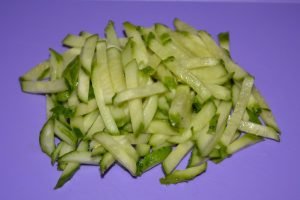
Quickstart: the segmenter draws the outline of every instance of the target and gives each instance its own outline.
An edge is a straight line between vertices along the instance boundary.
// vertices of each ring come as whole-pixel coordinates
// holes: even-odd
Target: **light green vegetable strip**
[[[95,64],[97,67],[97,78],[94,79],[99,79],[99,83],[101,86],[103,92],[103,96],[106,104],[111,104],[112,102],[112,98],[115,94],[114,89],[113,91],[113,86],[111,78],[108,67],[107,54],[106,48],[107,49],[105,40],[98,43],[96,47],[96,64]],[[95,87],[94,90],[95,92]]]
[[[52,81],[55,80],[60,79],[62,75],[63,71],[63,59],[61,55],[57,52],[54,50],[50,48],[49,50],[50,52],[50,77]]]
[[[39,140],[40,146],[43,152],[47,154],[47,155],[51,157],[51,155],[55,148],[54,128],[54,122],[52,118],[50,118],[44,125],[41,131],[40,130],[40,135]]]
[[[160,179],[160,183],[168,185],[169,184],[177,184],[177,183],[189,181],[193,179],[205,171],[207,167],[207,163],[205,161],[205,163],[199,166],[191,167],[184,170],[177,170],[170,174],[169,174],[165,177]]]
[[[107,51],[108,68],[109,68],[111,78],[113,87],[115,92],[119,92],[125,89],[126,89],[125,77],[122,64],[121,61],[121,55],[120,51],[116,48],[110,47]]]
[[[91,72],[92,63],[95,51],[96,46],[98,39],[98,35],[93,35],[89,37],[88,37],[85,42],[80,55],[80,59],[82,64],[82,66],[86,72],[86,73],[90,74]]]
[[[144,125],[146,130],[149,126],[149,125],[153,119],[155,114],[157,110],[158,104],[158,97],[157,95],[153,95],[153,96],[147,98],[143,104],[143,111]]]
[[[238,128],[241,131],[246,132],[250,134],[252,134],[266,138],[275,139],[273,140],[279,141],[279,136],[277,132],[273,129],[269,127],[265,126],[264,126],[250,122],[241,121]]]
[[[144,128],[143,109],[142,100],[137,97],[135,98],[128,98],[129,102],[128,101],[129,110],[133,132],[136,133],[140,133]],[[135,60],[133,60],[125,66],[125,75],[127,88],[130,89],[134,90],[134,88],[138,87],[138,68],[137,64]],[[118,102],[118,98],[116,96],[114,100]],[[126,98],[129,95],[125,95]],[[123,102],[121,101],[119,101],[119,102]]]
[[[262,137],[257,136],[255,135],[249,134],[245,134],[233,142],[229,145],[228,145],[227,149],[227,153],[229,154],[233,154],[240,150],[245,148],[249,146],[257,143],[261,141],[263,141]]]
[[[234,110],[228,123],[221,140],[224,145],[226,146],[231,143],[235,133],[238,128],[238,127],[246,109],[247,104],[250,97],[254,80],[252,77],[248,76],[244,79],[237,103],[234,106]]]
[[[194,144],[192,141],[187,141],[187,142],[179,144],[168,156],[164,161],[163,164],[163,168],[166,174],[170,174],[176,167],[179,163],[189,151],[190,151]]]
[[[89,89],[90,85],[90,77],[85,71],[83,68],[80,68],[78,78],[78,83],[77,90],[78,98],[82,101],[86,103],[88,102]]]
[[[85,38],[83,37],[71,34],[69,34],[63,39],[62,44],[69,47],[75,47],[79,48],[83,47],[85,42]]]
[[[139,86],[132,88],[132,87],[122,91],[122,92],[117,93],[117,94],[114,98],[114,103],[116,104],[120,104],[126,101],[129,101],[135,99],[147,97],[158,94],[166,92],[167,90],[162,83],[158,82],[150,85],[140,86]]]
[[[108,44],[111,45],[115,46],[116,47],[121,47],[119,39],[115,30],[114,23],[114,22],[110,20],[107,25],[105,29],[105,32]]]
[[[165,61],[165,64],[170,71],[175,74],[175,76],[195,90],[198,95],[200,96],[200,99],[203,103],[211,97],[211,93],[208,88],[206,88],[204,84],[194,75],[186,69],[179,66],[178,65],[176,62],[172,61],[172,59],[167,59],[169,60]]]
[[[104,63],[102,63],[97,60],[97,63],[93,68],[91,77],[93,89],[94,89],[95,96],[99,110],[106,128],[111,134],[119,134],[119,131],[108,106],[107,106],[105,102],[104,91],[105,91],[104,86],[105,86],[102,81],[99,77],[103,75],[102,73],[106,66],[100,65]],[[100,53],[101,55],[101,50],[106,52],[106,51],[99,47],[99,49],[97,46],[97,54]],[[96,59],[101,59],[102,56],[100,56]],[[104,44],[105,46],[105,43],[101,43]]]
[[[122,166],[124,166],[134,177],[136,173],[136,163],[134,159],[128,155],[128,153],[123,149],[121,144],[114,139],[113,138],[113,137],[108,134],[104,133],[98,133],[94,135],[94,139],[104,146]]]
[[[48,81],[21,81],[21,87],[23,91],[23,92],[34,93],[56,93],[66,91],[68,88],[66,84],[64,79],[56,79],[58,80]]]
[[[46,61],[40,63],[34,67],[30,69],[30,70],[20,77],[20,80],[23,81],[31,81],[40,80],[49,77],[50,67],[50,63],[47,59]]]

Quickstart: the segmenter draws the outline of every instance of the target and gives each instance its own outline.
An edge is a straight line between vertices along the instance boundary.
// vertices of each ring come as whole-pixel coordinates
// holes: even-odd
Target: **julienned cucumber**
[[[47,98],[47,119],[40,133],[39,139],[41,150],[51,158],[51,164],[57,163],[58,169],[63,171],[55,187],[60,188],[73,177],[81,165],[97,165],[104,176],[115,163],[120,165],[134,177],[139,176],[154,167],[161,164],[166,176],[160,179],[160,184],[175,184],[192,180],[206,170],[209,160],[218,163],[242,149],[266,139],[280,141],[280,130],[268,105],[254,84],[254,78],[231,59],[229,33],[220,33],[218,43],[206,32],[195,28],[178,19],[174,19],[175,30],[158,23],[150,27],[137,26],[128,22],[124,22],[125,37],[118,38],[113,22],[109,21],[105,29],[106,38],[99,38],[97,34],[82,32],[78,35],[68,34],[61,43],[69,49],[61,54],[50,48],[50,57],[31,69],[19,79],[23,92],[45,94]],[[177,167],[186,156],[190,156],[188,165],[184,170]]]

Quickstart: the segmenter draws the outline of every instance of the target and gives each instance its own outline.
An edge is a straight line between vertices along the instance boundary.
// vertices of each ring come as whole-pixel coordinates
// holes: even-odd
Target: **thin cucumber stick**
[[[111,136],[109,134],[103,133],[98,133],[94,135],[94,139],[104,146],[104,148],[108,150],[119,163],[123,166],[134,176],[135,176],[136,172],[136,161],[131,157],[128,154],[123,148],[122,145]]]
[[[77,93],[78,97],[81,101],[86,103],[88,102],[88,98],[90,83],[90,76],[86,73],[84,69],[80,68],[79,72],[78,79]]]
[[[125,89],[126,89],[125,77],[123,68],[121,60],[121,54],[119,50],[116,48],[112,47],[107,50],[107,52],[108,66],[112,82],[113,88],[115,92],[119,92]]]
[[[104,91],[105,91],[103,87],[104,85],[102,81],[99,77],[103,71],[104,66],[101,66],[101,65],[97,63],[93,68],[91,77],[92,83],[92,87],[93,87],[96,100],[100,113],[106,128],[112,134],[119,134],[119,131],[115,121],[111,113],[109,108],[106,104],[104,95]]]
[[[121,47],[119,39],[115,30],[114,22],[110,20],[105,28],[105,33],[107,40],[108,44],[111,45],[116,46],[114,47],[119,47],[119,48]]]
[[[49,77],[50,67],[50,63],[47,59],[46,61],[42,62],[30,69],[30,70],[20,77],[20,80],[23,81],[31,81],[40,80]]]
[[[226,128],[221,139],[222,143],[226,146],[231,143],[237,129],[238,129],[240,122],[241,121],[247,106],[251,93],[254,81],[253,77],[247,76],[243,81],[242,85],[237,102],[234,106],[234,109],[230,119],[227,124]]]
[[[168,156],[164,161],[163,164],[163,168],[166,174],[170,174],[176,167],[179,163],[184,157],[192,148],[194,144],[192,141],[187,141],[187,142],[179,144]]]
[[[166,87],[161,83],[159,82],[157,82],[152,84],[143,86],[138,86],[134,88],[129,88],[117,94],[114,98],[114,103],[116,104],[120,104],[126,101],[129,101],[134,99],[148,97],[154,95],[163,93],[167,91]]]
[[[99,41],[96,47],[96,61],[97,71],[98,76],[97,79],[99,79],[99,83],[101,86],[103,92],[104,98],[106,104],[111,104],[112,102],[112,98],[115,94],[113,87],[113,85],[110,74],[108,66],[107,51],[107,46],[105,41]]]
[[[176,184],[182,182],[186,182],[191,180],[205,171],[207,167],[207,162],[204,163],[198,166],[188,168],[184,170],[177,170],[163,178],[160,179],[160,183],[168,185],[169,184]]]
[[[50,48],[49,50],[50,52],[50,79],[53,80],[60,79],[62,77],[63,69],[63,57],[59,53],[54,50]]]
[[[180,66],[172,59],[168,59],[164,61],[164,62],[166,66],[175,76],[195,90],[196,92],[199,96],[201,101],[204,102],[208,100],[211,96],[212,95],[209,89],[203,84],[201,80],[200,80],[193,74],[186,69]]]
[[[47,155],[51,157],[51,155],[55,148],[54,128],[54,122],[52,118],[50,118],[45,124],[40,132],[40,135],[39,140],[40,146],[43,152],[47,154]]]
[[[267,126],[265,126],[257,124],[251,122],[241,121],[239,125],[239,130],[245,132],[266,138],[273,139],[277,141],[279,141],[280,140],[279,135],[275,130]]]
[[[142,100],[138,98],[131,100],[128,102],[129,110],[133,132],[136,133],[140,133],[144,128],[143,109]],[[137,64],[135,60],[133,60],[125,66],[125,72],[126,84],[128,89],[132,89],[138,86],[138,68]]]
[[[91,72],[91,68],[94,55],[96,46],[98,39],[98,35],[92,35],[86,39],[80,55],[80,59],[82,64],[82,66],[87,73],[90,74]]]
[[[48,81],[22,81],[20,82],[23,92],[32,93],[44,93],[42,94],[49,93],[56,93],[66,91],[68,88],[66,84],[64,79],[56,79],[58,80]]]

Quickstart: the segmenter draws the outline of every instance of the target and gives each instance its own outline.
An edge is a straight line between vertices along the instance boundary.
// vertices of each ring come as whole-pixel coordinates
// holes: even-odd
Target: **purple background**
[[[0,170],[0,199],[59,199],[98,199],[113,200],[142,199],[146,200],[169,199],[220,199],[225,200],[242,199],[246,200],[271,199],[275,200],[300,198],[299,123],[299,104],[300,68],[299,64],[300,50],[300,4],[285,4],[193,3],[131,3],[71,2],[67,3],[57,2],[0,2],[0,17],[1,31],[0,35],[1,95],[1,134],[0,145],[1,149]],[[48,158],[40,150],[38,142],[39,131],[45,120],[45,100],[43,96],[25,94],[21,92],[17,78],[36,64],[48,57],[48,48],[51,47],[61,51],[60,41],[68,33],[77,33],[82,30],[103,34],[104,25],[110,19],[115,20],[118,30],[121,30],[121,22],[128,20],[134,23],[147,26],[155,22],[162,22],[170,26],[174,17],[178,17],[198,28],[205,29],[214,35],[222,31],[231,31],[232,56],[241,65],[256,77],[256,84],[261,90],[271,107],[282,130],[282,141],[278,143],[271,141],[266,141],[236,154],[219,165],[210,164],[206,173],[191,182],[167,187],[159,184],[158,179],[163,175],[159,166],[137,179],[133,178],[126,172],[116,165],[103,179],[99,175],[98,167],[82,167],[72,180],[61,189],[56,191],[52,189],[60,174],[50,163]]]

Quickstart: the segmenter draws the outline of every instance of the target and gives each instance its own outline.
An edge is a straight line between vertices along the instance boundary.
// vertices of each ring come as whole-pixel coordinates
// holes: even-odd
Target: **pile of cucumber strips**
[[[219,163],[241,149],[267,139],[279,141],[280,131],[268,105],[254,84],[254,78],[231,59],[230,52],[229,33],[218,34],[218,44],[206,31],[198,30],[178,19],[174,19],[175,30],[158,22],[150,27],[137,26],[127,22],[123,23],[125,37],[118,37],[113,22],[109,21],[105,29],[105,37],[101,39],[98,35],[82,31],[79,35],[68,34],[61,43],[67,48],[62,54],[50,48],[50,57],[37,65],[19,78],[23,92],[42,94],[46,95],[47,109],[47,119],[40,133],[39,141],[42,151],[50,157],[52,165],[57,164],[57,169],[63,172],[54,188],[59,188],[69,181],[82,165],[93,165],[100,167],[102,176],[115,164],[120,165],[134,177],[140,176],[148,170],[161,164],[165,176],[159,180],[163,184],[174,184],[191,180],[205,171],[209,160],[215,163]],[[185,169],[175,169],[186,156],[190,156]]]

